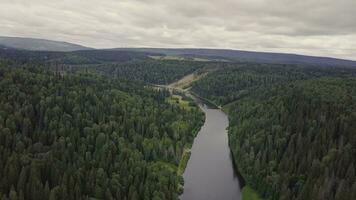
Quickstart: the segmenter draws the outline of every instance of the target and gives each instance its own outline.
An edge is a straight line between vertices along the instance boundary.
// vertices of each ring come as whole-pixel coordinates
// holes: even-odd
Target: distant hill
[[[12,51],[13,48],[5,46],[0,44],[0,50],[10,50],[11,49]]]
[[[88,55],[96,57],[96,54],[100,54],[100,60],[113,61],[115,58],[117,51],[131,52],[130,55],[133,56],[134,52],[141,52],[140,56],[145,55],[158,55],[179,56],[189,58],[200,59],[198,58],[208,59],[214,61],[249,62],[277,63],[280,64],[303,64],[327,66],[335,66],[356,67],[356,61],[335,58],[310,56],[284,53],[278,53],[258,52],[223,49],[217,49],[171,48],[126,48],[104,49],[99,49],[97,50],[79,45],[66,42],[55,41],[40,39],[12,37],[0,37],[0,50],[13,50],[15,49],[20,50],[60,52],[83,51],[77,54],[85,55],[88,59],[93,60]],[[93,51],[86,52],[86,50],[91,50]]]
[[[0,48],[4,49],[5,47],[9,48],[25,50],[38,51],[58,51],[65,52],[81,50],[88,50],[92,48],[90,48],[79,45],[66,42],[54,41],[50,40],[38,39],[30,38],[10,37],[6,37],[0,36]]]
[[[0,59],[6,59],[15,60],[19,62],[26,62],[31,61],[36,62],[58,64],[98,64],[102,63],[123,62],[132,60],[137,59],[145,59],[152,55],[156,56],[160,56],[160,54],[133,51],[101,50],[83,50],[67,52],[51,51],[33,51],[16,49],[7,47],[0,45]]]
[[[310,64],[314,65],[337,66],[347,66],[356,67],[356,61],[324,57],[307,56],[303,55],[280,53],[254,52],[250,51],[231,50],[219,49],[185,49],[145,48],[119,48],[115,50],[124,50],[144,52],[155,53],[170,55],[177,55],[191,57],[195,57],[210,58],[227,60],[234,61],[241,61],[262,62],[271,63],[294,64]]]

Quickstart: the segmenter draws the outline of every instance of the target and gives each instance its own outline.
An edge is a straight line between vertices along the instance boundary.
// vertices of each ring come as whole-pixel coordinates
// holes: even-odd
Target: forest
[[[152,90],[139,83],[112,79],[91,73],[62,74],[47,70],[43,67],[27,65],[9,68],[15,64],[8,61],[0,63],[0,193],[1,199],[104,199],[178,199],[179,188],[183,178],[176,172],[184,149],[190,146],[204,119],[202,112],[196,107],[185,109],[165,101],[169,94],[166,90]]]
[[[241,172],[248,182],[264,196],[269,199],[297,199],[344,200],[356,198],[355,154],[356,138],[356,127],[354,122],[356,118],[356,79],[334,79],[327,78],[293,83],[273,87],[265,91],[259,90],[252,95],[231,104],[227,107],[231,120],[229,131],[230,135],[230,145],[237,161]]]
[[[276,64],[256,63],[223,63],[214,73],[210,73],[204,78],[192,84],[192,91],[203,97],[207,98],[222,106],[234,101],[260,88],[268,88],[275,84],[284,84],[291,81],[312,79],[320,77],[345,77],[356,76],[356,72],[355,68],[329,67],[319,66],[297,65]]]
[[[356,116],[356,86],[355,69],[345,68],[334,68],[298,66],[253,64],[249,65],[238,65],[217,71],[194,83],[193,90],[200,95],[213,101],[222,106],[229,116],[229,142],[238,170],[249,185],[259,193],[263,199],[300,200],[308,199],[325,200],[345,200],[356,199],[356,177],[355,173],[356,159],[356,128],[355,124]]]
[[[19,65],[34,65],[41,63],[44,68],[55,71],[59,71],[67,73],[80,72],[88,72],[97,73],[112,78],[116,78],[124,80],[154,84],[168,84],[177,80],[186,75],[205,68],[212,68],[223,65],[222,63],[214,62],[196,62],[189,60],[160,60],[153,58],[156,56],[161,54],[152,53],[138,52],[123,50],[91,50],[67,52],[28,51],[24,50],[10,49],[4,50],[0,48],[0,57],[3,61],[10,60],[9,65],[15,67]]]
[[[118,62],[110,64],[93,65],[95,66],[89,68],[89,70],[121,79],[140,81],[147,83],[154,84],[161,84],[159,85],[169,84],[180,79],[182,77],[189,74],[202,69],[208,66],[212,66],[212,64],[204,62],[183,61],[175,60],[157,60],[149,58],[144,59],[137,59],[125,62]],[[75,69],[80,70],[78,67]]]

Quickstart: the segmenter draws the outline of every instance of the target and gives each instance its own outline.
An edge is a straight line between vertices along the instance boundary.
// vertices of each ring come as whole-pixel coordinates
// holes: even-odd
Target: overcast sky
[[[356,0],[0,0],[0,36],[16,36],[40,38],[72,42],[96,48],[129,47],[192,47],[225,48],[257,51],[282,52],[356,59]]]

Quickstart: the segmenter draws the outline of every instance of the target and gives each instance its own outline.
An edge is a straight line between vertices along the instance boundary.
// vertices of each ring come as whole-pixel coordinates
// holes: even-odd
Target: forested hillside
[[[326,200],[348,200],[356,198],[356,178],[355,174],[356,158],[356,128],[355,124],[356,116],[356,70],[351,68],[337,68],[308,66],[286,65],[252,64],[233,64],[220,69],[208,75],[204,78],[194,83],[192,88],[194,92],[221,105],[228,114],[230,123],[229,130],[229,142],[238,168],[248,185],[252,186],[264,199],[299,200],[315,199]]]
[[[40,62],[46,64],[46,67],[57,66],[69,65],[92,64],[97,64],[119,62],[123,62],[132,60],[137,59],[145,59],[150,54],[146,53],[140,53],[128,51],[121,51],[99,50],[85,50],[69,52],[42,51],[32,51],[22,50],[7,48],[0,48],[0,59],[10,59],[19,63],[27,63],[31,62],[38,63]]]
[[[87,50],[92,49],[87,47],[71,43],[50,40],[38,39],[34,38],[12,37],[8,37],[0,36],[0,45],[10,48],[19,49],[33,50],[50,51],[70,51],[83,50]]]
[[[155,84],[168,84],[177,80],[184,76],[194,72],[205,67],[214,67],[222,65],[221,63],[207,62],[197,62],[185,60],[160,60],[148,57],[154,55],[161,55],[151,53],[127,51],[107,50],[88,50],[68,52],[29,51],[13,49],[0,49],[0,59],[7,60],[11,60],[15,65],[19,65],[34,63],[41,63],[47,68],[56,71],[74,72],[79,71],[85,72],[89,71],[106,75],[110,77],[114,77],[131,81],[140,81]]]
[[[177,167],[180,161],[184,148],[190,145],[203,120],[203,115],[198,108],[184,109],[166,101],[168,93],[164,91],[156,91],[148,89],[137,83],[120,80],[113,80],[89,74],[62,75],[47,71],[37,66],[22,68],[10,68],[2,64],[0,70],[0,198],[5,199],[30,199],[34,200],[43,199],[151,199],[157,200],[178,199],[178,186],[181,180],[177,173]]]
[[[193,91],[201,96],[209,99],[220,105],[224,105],[249,94],[250,92],[260,88],[268,88],[275,84],[284,84],[291,81],[298,80],[303,80],[326,76],[331,77],[348,77],[356,75],[356,70],[353,68],[344,68],[336,67],[338,68],[314,66],[292,65],[288,65],[248,63],[239,63],[235,64],[225,64],[216,71],[207,75],[206,77],[194,83],[192,87]]]
[[[297,200],[305,199],[322,200],[347,200],[356,199],[356,177],[355,172],[356,156],[356,79],[328,79],[324,78],[314,80],[297,82],[273,87],[267,90],[259,89],[252,94],[233,103],[227,107],[230,118],[229,139],[232,150],[240,171],[249,184],[259,191],[266,199]]]
[[[112,75],[119,78],[129,80],[143,81],[148,83],[159,84],[168,84],[177,80],[184,76],[209,65],[213,65],[213,64],[206,62],[178,61],[174,60],[164,60],[144,59],[140,59],[142,60],[137,60],[112,64],[105,64],[93,67],[96,71],[103,72],[101,73]]]
[[[261,63],[278,64],[297,64],[308,65],[331,66],[347,66],[356,67],[356,62],[351,60],[347,60],[324,57],[320,57],[301,55],[293,54],[277,53],[246,51],[227,49],[208,49],[200,48],[202,49],[192,48],[120,48],[117,50],[126,50],[140,52],[148,52],[152,53],[165,54],[171,56],[181,56],[203,58],[224,60],[228,60],[234,62],[239,62],[243,61],[252,63],[253,62]]]

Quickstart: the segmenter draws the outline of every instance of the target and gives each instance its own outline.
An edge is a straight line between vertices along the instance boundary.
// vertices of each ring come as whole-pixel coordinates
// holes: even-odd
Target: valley
[[[277,64],[254,62],[177,59],[158,59],[149,52],[95,50],[67,52],[39,52],[10,49],[0,49],[0,146],[1,161],[0,170],[0,193],[4,198],[17,197],[21,199],[152,199],[156,200],[175,199],[233,199],[252,200],[256,199],[285,200],[313,199],[348,200],[356,196],[354,147],[356,143],[355,134],[355,109],[356,68],[351,67],[296,64]]]
[[[0,200],[356,200],[356,0],[252,0],[194,0],[169,1],[165,0],[68,0],[64,1],[46,0],[0,0]]]

